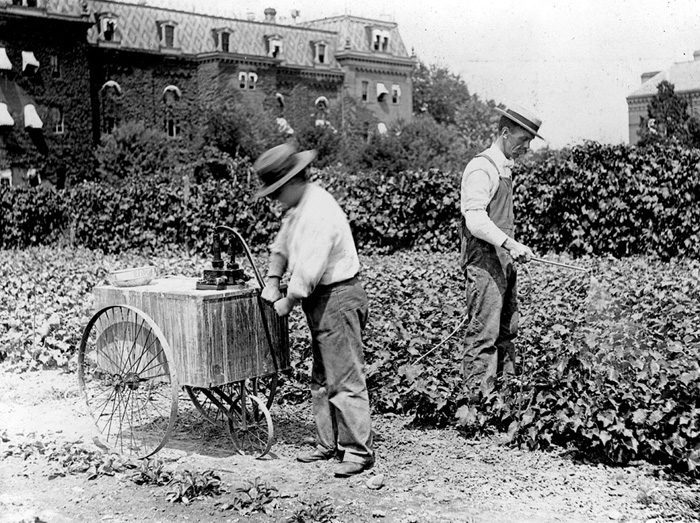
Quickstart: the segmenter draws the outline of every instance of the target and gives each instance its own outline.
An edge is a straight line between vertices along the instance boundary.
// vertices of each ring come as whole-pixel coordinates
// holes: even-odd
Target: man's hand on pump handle
[[[269,278],[266,283],[262,291],[261,295],[262,299],[272,304],[279,300],[283,297],[279,289],[279,279],[275,278]]]
[[[297,302],[291,298],[283,296],[279,289],[279,278],[272,277],[267,280],[261,294],[262,299],[271,304],[272,304],[278,316],[283,317],[288,315],[294,307]]]

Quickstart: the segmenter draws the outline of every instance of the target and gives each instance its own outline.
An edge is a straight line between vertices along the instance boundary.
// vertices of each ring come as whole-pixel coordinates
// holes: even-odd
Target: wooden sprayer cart
[[[97,286],[94,290],[97,312],[90,320],[83,334],[79,351],[79,386],[104,441],[116,451],[143,458],[153,455],[165,445],[175,427],[182,388],[198,411],[211,423],[223,423],[239,452],[261,456],[268,452],[272,444],[274,431],[269,411],[276,392],[278,373],[289,368],[288,321],[276,315],[273,309],[259,298],[263,283],[247,245],[235,230],[220,225],[216,234],[228,232],[231,255],[228,268],[224,268],[219,249],[215,249],[213,269],[204,271],[203,279],[177,277],[156,279],[145,285],[126,286],[114,285]],[[246,281],[245,273],[234,263],[235,244],[243,248],[256,277],[253,284]]]

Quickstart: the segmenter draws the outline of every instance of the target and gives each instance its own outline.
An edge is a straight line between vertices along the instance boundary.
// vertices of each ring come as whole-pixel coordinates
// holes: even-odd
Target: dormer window
[[[228,28],[218,28],[213,31],[215,36],[216,46],[217,51],[227,53],[232,52],[231,42],[232,38],[233,30]]]
[[[384,52],[388,52],[389,48],[390,35],[389,31],[384,29],[374,28],[371,34],[371,46],[374,51]]]
[[[328,51],[328,45],[326,41],[320,41],[314,42],[315,50],[315,64],[325,65],[329,62]]]
[[[242,90],[255,90],[258,78],[258,75],[254,72],[245,72],[241,71],[243,72],[239,72],[239,88]]]
[[[118,29],[118,17],[111,13],[101,13],[97,15],[98,23],[98,31],[99,29],[98,39],[107,42],[119,42],[121,39],[121,34]]]
[[[113,41],[116,31],[116,20],[106,20],[104,26],[103,32],[103,36],[106,41]]]
[[[157,21],[159,45],[163,48],[169,48],[171,49],[176,47],[176,31],[177,23],[172,21]]]
[[[274,58],[280,58],[283,50],[282,41],[282,37],[278,35],[270,35],[266,36],[268,48],[268,56]]]

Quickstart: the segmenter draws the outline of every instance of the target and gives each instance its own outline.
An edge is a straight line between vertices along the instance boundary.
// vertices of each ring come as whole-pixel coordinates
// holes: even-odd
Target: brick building
[[[642,119],[646,119],[648,115],[648,106],[658,91],[657,86],[663,79],[674,85],[674,92],[688,102],[688,111],[691,112],[700,110],[700,51],[695,51],[693,55],[695,60],[676,63],[664,71],[656,71],[643,73],[641,77],[642,85],[627,97],[629,122],[629,143],[633,145],[637,144],[639,140],[638,133]]]
[[[91,151],[101,136],[123,121],[138,120],[191,144],[203,127],[202,109],[230,91],[235,91],[254,107],[281,100],[292,102],[296,86],[304,86],[309,99],[295,102],[309,104],[309,114],[331,110],[349,96],[372,112],[379,133],[396,120],[410,120],[412,113],[412,71],[416,61],[406,50],[395,23],[348,16],[335,17],[291,25],[277,24],[275,9],[266,8],[260,21],[228,18],[108,0],[0,0],[0,170],[15,181],[38,167],[52,177],[64,172],[81,177],[92,168]]]

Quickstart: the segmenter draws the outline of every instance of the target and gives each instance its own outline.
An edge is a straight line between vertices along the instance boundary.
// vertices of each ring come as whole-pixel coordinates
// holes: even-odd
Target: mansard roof
[[[74,0],[37,0],[37,6],[30,6],[14,5],[11,0],[0,0],[0,14],[38,19],[45,19],[55,21],[78,22],[85,23],[89,21],[88,16],[88,10],[83,6],[81,2]]]
[[[693,92],[700,92],[700,57],[696,57],[693,61],[677,62],[667,69],[658,73],[643,83],[641,87],[636,90],[629,95],[627,99],[640,98],[657,95],[657,86],[661,81],[666,80],[674,85],[674,91],[678,94]]]
[[[95,0],[90,3],[94,15],[109,13],[118,19],[118,25],[121,32],[120,48],[159,53],[160,45],[158,38],[157,27],[159,22],[169,22],[177,24],[177,46],[183,55],[204,55],[217,52],[216,31],[224,28],[232,30],[231,45],[231,53],[253,59],[268,58],[267,37],[277,36],[282,38],[283,50],[281,61],[283,65],[294,67],[315,67],[313,43],[319,41],[335,42],[337,34],[320,28],[312,28],[238,19],[107,0]],[[98,42],[98,28],[96,24],[88,31],[88,40],[93,44]],[[332,52],[325,69],[341,70]]]
[[[399,33],[397,23],[388,21],[371,19],[348,15],[341,15],[305,22],[301,25],[310,28],[322,29],[338,33],[336,51],[352,51],[374,56],[382,54],[400,58],[410,58]],[[379,52],[372,49],[371,32],[373,28],[383,29],[389,32],[390,36],[389,46],[387,52]]]

